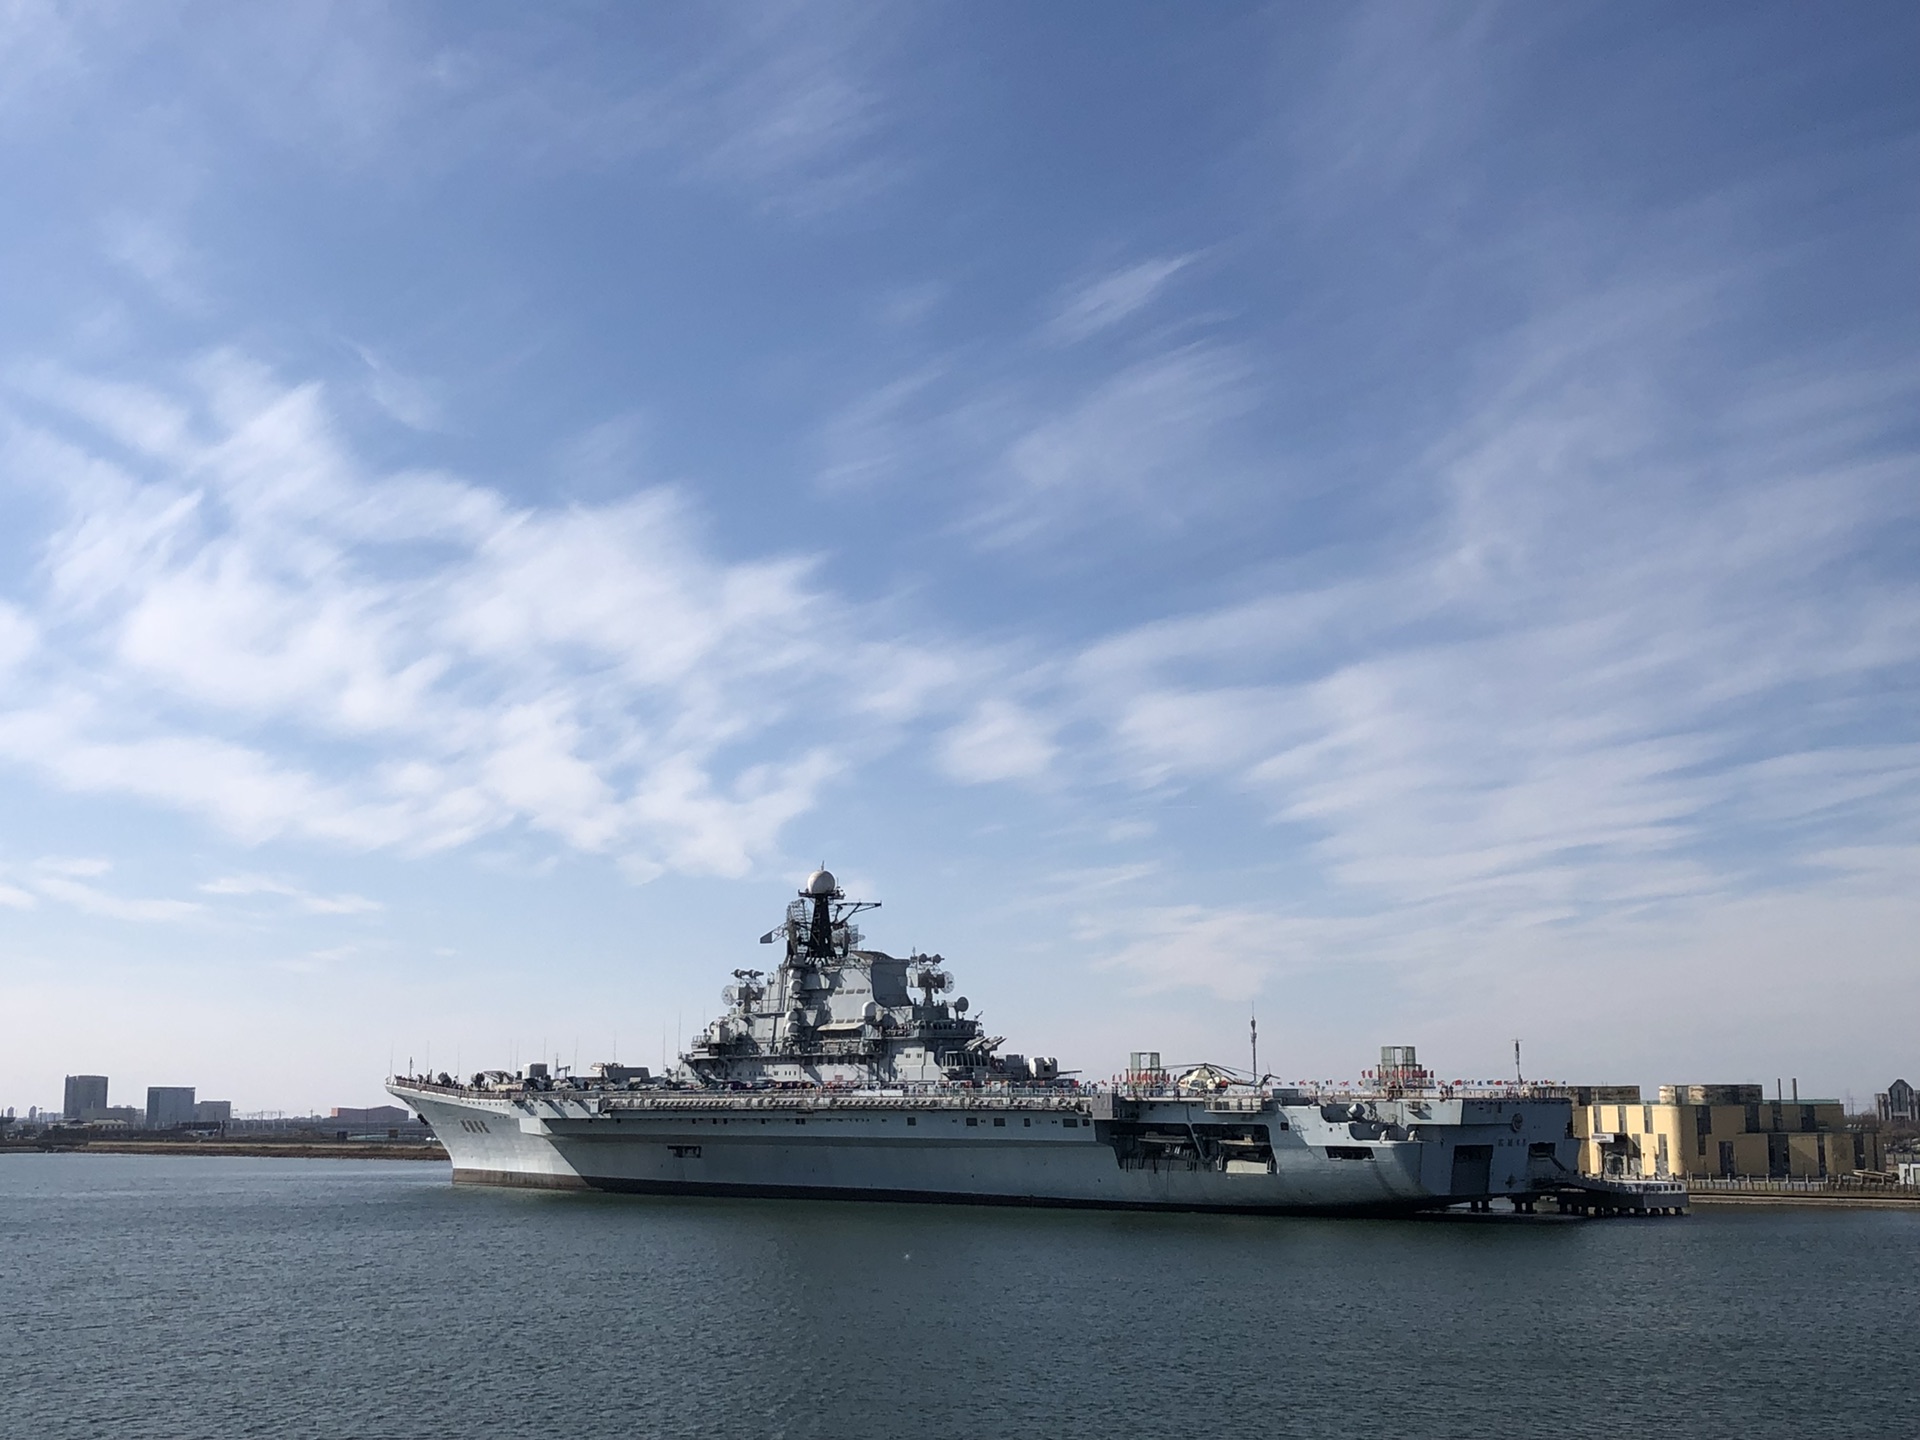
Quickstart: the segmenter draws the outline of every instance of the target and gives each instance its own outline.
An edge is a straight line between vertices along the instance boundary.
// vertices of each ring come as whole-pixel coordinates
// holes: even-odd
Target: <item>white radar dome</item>
[[[806,882],[805,893],[814,896],[829,896],[838,888],[834,875],[829,871],[822,869],[810,874]]]

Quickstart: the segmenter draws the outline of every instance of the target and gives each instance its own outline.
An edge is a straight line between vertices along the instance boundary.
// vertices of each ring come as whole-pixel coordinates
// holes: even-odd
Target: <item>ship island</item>
[[[1013,1054],[974,1017],[942,955],[868,949],[855,918],[878,904],[850,899],[824,867],[810,875],[764,943],[785,945],[777,967],[735,970],[722,995],[727,1010],[697,1035],[667,1074],[606,1062],[581,1075],[536,1062],[521,1070],[389,1077],[387,1089],[429,1124],[450,1155],[454,1183],[701,1196],[775,1197],[1288,1214],[1398,1215],[1461,1206],[1482,1212],[1504,1197],[1516,1211],[1605,1184],[1580,1175],[1569,1098],[1542,1090],[1489,1093],[1436,1084],[1409,1047],[1387,1047],[1366,1092],[1329,1096],[1204,1063],[1174,1074],[1144,1051],[1113,1084],[1085,1084],[1047,1057]]]

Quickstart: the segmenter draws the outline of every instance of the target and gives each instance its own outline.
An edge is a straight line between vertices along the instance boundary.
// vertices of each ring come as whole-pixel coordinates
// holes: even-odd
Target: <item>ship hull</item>
[[[397,1083],[389,1089],[428,1120],[451,1154],[455,1183],[625,1193],[1292,1214],[1403,1214],[1466,1202],[1537,1193],[1572,1164],[1565,1102],[1454,1102],[1446,1114],[1428,1113],[1412,1139],[1404,1128],[1365,1138],[1324,1107],[1275,1105],[1224,1114],[1197,1101],[996,1102],[867,1097],[812,1101],[718,1096],[659,1103],[518,1094],[499,1096],[453,1088]],[[1164,1158],[1140,1150],[1141,1134],[1176,1135],[1184,1127],[1200,1141],[1210,1130],[1260,1135],[1259,1162]]]

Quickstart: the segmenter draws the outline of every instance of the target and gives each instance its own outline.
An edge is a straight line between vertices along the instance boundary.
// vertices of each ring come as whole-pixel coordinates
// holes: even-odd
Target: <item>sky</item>
[[[118,4],[0,8],[0,1106],[58,1105],[64,1073],[108,1073],[114,1104],[178,1083],[251,1112],[376,1103],[393,1069],[658,1060],[722,1009],[717,994],[816,864],[883,908],[862,920],[872,946],[940,952],[1005,1048],[1106,1078],[1136,1049],[1244,1065],[1256,1014],[1262,1067],[1285,1079],[1355,1078],[1386,1044],[1412,1044],[1444,1079],[1527,1075],[1588,1083],[1797,1080],[1802,1094],[1869,1097],[1920,1066],[1920,194],[1920,11],[1909,5],[728,5]]]

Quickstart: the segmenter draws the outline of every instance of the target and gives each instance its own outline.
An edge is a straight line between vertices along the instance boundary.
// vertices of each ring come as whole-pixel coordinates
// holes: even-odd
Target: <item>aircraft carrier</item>
[[[1434,1084],[1409,1048],[1389,1047],[1366,1093],[1318,1094],[1204,1065],[1173,1075],[1143,1052],[1114,1084],[1083,1085],[1048,1058],[1011,1054],[972,1017],[941,955],[894,956],[865,947],[854,917],[876,905],[849,900],[828,870],[811,874],[781,923],[760,940],[785,947],[777,967],[734,970],[724,1014],[704,1028],[668,1076],[607,1062],[582,1075],[536,1063],[521,1070],[391,1077],[387,1089],[429,1123],[451,1156],[455,1183],[702,1195],[798,1197],[1274,1213],[1404,1213],[1461,1205],[1480,1210],[1504,1196],[1518,1209],[1578,1178],[1569,1098],[1551,1095],[1469,1093]]]

